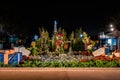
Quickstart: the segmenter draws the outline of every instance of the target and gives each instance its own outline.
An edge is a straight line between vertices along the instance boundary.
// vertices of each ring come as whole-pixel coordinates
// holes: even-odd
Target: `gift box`
[[[0,53],[0,62],[4,62],[4,54],[2,53]]]
[[[4,62],[4,50],[0,50],[0,62]]]
[[[6,54],[4,50],[3,52],[0,52],[0,62],[4,63],[5,64],[19,64],[19,61],[22,60],[22,52],[15,52],[10,54]]]
[[[8,64],[19,64],[19,61],[22,60],[22,52],[16,52],[13,54],[9,54],[8,57]]]

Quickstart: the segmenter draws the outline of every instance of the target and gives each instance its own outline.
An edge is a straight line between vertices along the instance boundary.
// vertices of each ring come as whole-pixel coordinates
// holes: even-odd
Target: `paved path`
[[[120,68],[0,68],[0,80],[120,80]]]

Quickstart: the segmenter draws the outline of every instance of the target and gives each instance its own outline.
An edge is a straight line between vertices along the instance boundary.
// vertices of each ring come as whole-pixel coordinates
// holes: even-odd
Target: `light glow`
[[[109,29],[112,31],[114,31],[114,28]]]
[[[110,27],[112,28],[113,26],[111,23]]]

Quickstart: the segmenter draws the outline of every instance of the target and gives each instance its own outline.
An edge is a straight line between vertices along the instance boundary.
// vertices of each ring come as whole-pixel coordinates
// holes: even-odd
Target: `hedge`
[[[43,62],[36,60],[34,60],[28,61],[27,60],[19,64],[15,65],[13,64],[5,65],[2,63],[0,63],[0,67],[120,67],[120,60],[118,61],[116,61],[112,60],[114,61],[109,61],[97,60],[82,62],[78,62],[74,61],[68,62],[67,61],[61,62]]]

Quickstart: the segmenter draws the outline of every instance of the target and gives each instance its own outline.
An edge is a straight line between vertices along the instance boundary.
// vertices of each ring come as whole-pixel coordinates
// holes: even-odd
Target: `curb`
[[[114,71],[117,72],[115,71],[120,72],[120,68],[35,68],[27,67],[25,68],[0,68],[0,72],[3,71]]]

